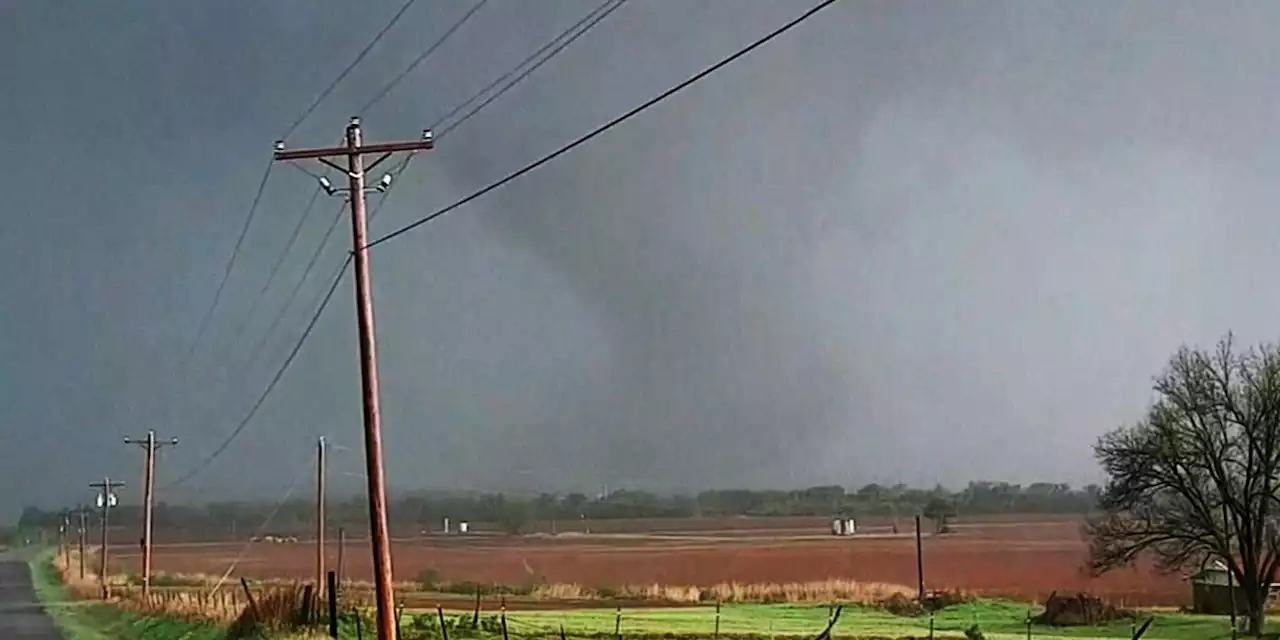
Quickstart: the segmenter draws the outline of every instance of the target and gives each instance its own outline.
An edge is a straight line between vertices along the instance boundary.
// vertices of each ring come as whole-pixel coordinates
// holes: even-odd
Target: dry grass
[[[319,602],[309,590],[296,585],[291,587],[272,588],[258,596],[252,605],[242,609],[239,616],[231,623],[229,633],[233,637],[258,637],[264,631],[297,631],[307,628],[314,621]]]
[[[645,585],[629,585],[616,589],[590,589],[577,584],[556,583],[536,586],[532,593],[533,597],[546,600],[620,599],[676,603],[722,602],[727,603],[845,603],[872,604],[894,596],[914,597],[916,591],[903,585],[835,579],[823,581],[782,583],[721,583],[705,588],[693,586],[653,584]]]
[[[539,600],[622,600],[661,603],[689,604],[714,602],[731,603],[832,603],[875,604],[894,598],[915,598],[914,588],[898,584],[837,579],[820,581],[777,583],[749,583],[727,582],[704,587],[690,585],[636,584],[612,588],[591,588],[571,583],[551,583],[534,586],[529,596]],[[233,582],[224,584],[217,594],[207,594],[222,576],[196,573],[158,573],[153,578],[152,601],[141,606],[226,622],[233,620],[244,610],[246,602],[240,587]],[[112,591],[126,600],[141,600],[136,576],[111,576]],[[295,580],[256,580],[253,585],[267,593],[300,593],[300,583]],[[96,597],[100,593],[96,574],[87,575],[84,582],[64,568],[63,579],[68,585]],[[364,592],[372,590],[372,583],[348,580],[343,582],[344,600],[360,601]],[[398,592],[408,594],[423,592],[421,586],[410,581],[396,584]],[[77,566],[74,550],[65,565]]]
[[[875,582],[862,582],[840,579],[830,579],[825,581],[772,584],[756,584],[722,583],[712,587],[713,599],[722,602],[797,602],[850,603],[869,604],[897,595],[914,595],[916,591],[903,585]]]
[[[304,586],[295,581],[274,581],[270,584],[255,586],[252,606],[242,587],[234,582],[225,582],[215,591],[220,577],[203,574],[184,574],[158,573],[153,576],[151,593],[144,599],[137,576],[114,574],[107,578],[112,603],[121,608],[147,614],[160,614],[186,619],[209,621],[235,629],[297,630],[305,626],[306,618],[312,616],[319,600],[308,602]],[[87,555],[85,576],[80,578],[78,551],[72,549],[66,556],[56,555],[53,563],[65,588],[79,599],[99,599],[103,594],[96,570],[96,551],[91,550]]]

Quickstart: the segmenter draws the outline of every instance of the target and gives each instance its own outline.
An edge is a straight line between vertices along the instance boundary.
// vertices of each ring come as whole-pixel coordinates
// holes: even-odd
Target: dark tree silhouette
[[[1263,628],[1265,603],[1280,562],[1275,521],[1280,463],[1280,350],[1269,344],[1236,353],[1230,335],[1213,351],[1180,349],[1153,385],[1157,398],[1142,421],[1104,435],[1095,445],[1095,454],[1109,478],[1098,499],[1103,515],[1087,524],[1091,545],[1090,567],[1095,574],[1133,563],[1139,556],[1149,553],[1163,570],[1197,569],[1210,559],[1225,561],[1244,597],[1250,633],[1257,634]]]

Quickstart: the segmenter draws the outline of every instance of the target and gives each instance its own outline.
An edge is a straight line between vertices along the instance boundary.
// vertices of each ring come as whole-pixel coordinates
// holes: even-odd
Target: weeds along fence
[[[876,609],[876,614],[854,616],[841,626],[841,636],[907,638],[982,638],[984,633],[1031,638],[1059,638],[1064,634],[1043,625],[1074,623],[1050,621],[1050,612],[1085,618],[1086,624],[1110,623],[1117,637],[1141,637],[1153,620],[1136,615],[1119,620],[1120,609],[1102,607],[1082,594],[1062,598],[1057,606],[1045,606],[1041,615],[1033,618],[1031,606],[1019,611],[991,609],[967,593],[931,591],[923,602],[902,586],[831,580],[822,582],[767,585],[730,583],[701,589],[656,585],[624,587],[606,592],[569,585],[541,585],[520,596],[519,605],[546,603],[529,611],[509,612],[507,596],[476,589],[473,597],[446,611],[438,605],[440,595],[403,589],[396,617],[403,639],[459,640],[480,634],[495,638],[588,638],[592,640],[666,638],[709,640],[736,638],[810,638],[826,619],[826,628],[816,638],[829,640],[844,605],[805,607],[809,615],[792,608],[777,617],[752,607],[721,608],[731,604],[768,602],[861,604]],[[198,576],[170,576],[156,581],[145,598],[135,577],[109,576],[111,604],[140,613],[211,622],[228,629],[228,637],[260,637],[263,631],[308,631],[315,635],[333,627],[341,638],[372,637],[372,591],[360,582],[340,585],[337,600],[338,619],[330,621],[327,597],[307,583],[273,581],[251,584],[243,579],[215,590]],[[79,558],[73,552],[55,557],[54,564],[69,592],[84,599],[101,599],[101,587],[94,571],[79,575]],[[596,600],[589,609],[547,610],[548,603]],[[660,603],[700,605],[653,611]],[[616,607],[609,598],[630,598],[636,603]]]

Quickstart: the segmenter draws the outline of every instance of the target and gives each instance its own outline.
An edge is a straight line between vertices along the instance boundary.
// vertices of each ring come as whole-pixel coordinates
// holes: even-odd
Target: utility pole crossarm
[[[430,150],[434,148],[434,141],[430,131],[424,131],[422,140],[414,141],[379,143],[351,147],[347,146],[296,150],[282,150],[281,143],[277,144],[277,150],[274,154],[275,161],[285,161],[307,159],[316,159],[334,157],[346,157],[351,154],[366,155],[414,151]]]

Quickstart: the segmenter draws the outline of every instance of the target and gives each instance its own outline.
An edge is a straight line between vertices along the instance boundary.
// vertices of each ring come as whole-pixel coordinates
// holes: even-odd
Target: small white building
[[[831,529],[832,535],[839,536],[853,536],[856,532],[856,521],[852,518],[834,518],[831,522]]]

